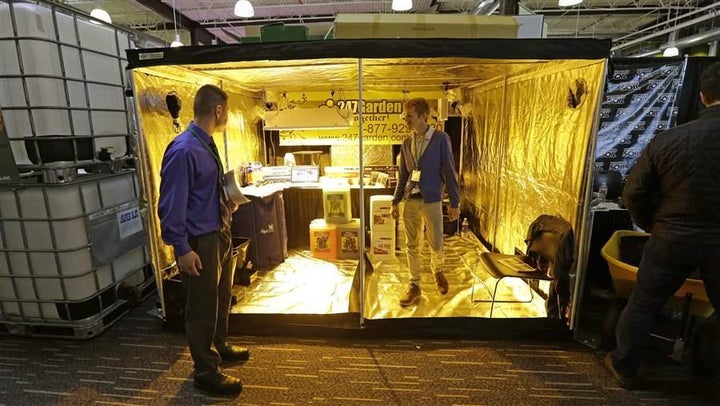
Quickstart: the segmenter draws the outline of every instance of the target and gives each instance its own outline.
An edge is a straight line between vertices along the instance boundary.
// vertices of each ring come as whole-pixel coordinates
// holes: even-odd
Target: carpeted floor
[[[194,404],[295,405],[319,404],[338,405],[718,405],[720,399],[717,381],[704,381],[693,375],[687,365],[675,363],[660,354],[653,354],[647,369],[647,378],[635,392],[619,389],[601,367],[602,354],[571,341],[480,341],[415,339],[411,340],[271,337],[250,336],[232,337],[232,343],[251,347],[251,359],[247,363],[229,367],[228,372],[239,376],[245,384],[243,394],[234,398],[211,398],[193,389],[191,377],[192,364],[182,334],[163,331],[160,322],[148,313],[156,299],[150,297],[100,336],[87,341],[0,336],[0,405],[189,405]]]

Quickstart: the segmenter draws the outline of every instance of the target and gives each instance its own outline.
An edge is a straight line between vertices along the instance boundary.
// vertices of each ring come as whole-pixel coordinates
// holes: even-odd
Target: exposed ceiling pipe
[[[500,5],[500,0],[481,0],[475,8],[470,14],[477,15],[490,15],[498,9]]]
[[[617,51],[648,40],[660,36],[673,32],[686,27],[693,26],[701,22],[715,18],[718,16],[718,11],[716,10],[700,17],[677,24],[669,28],[652,33],[639,38],[616,45],[611,48],[611,51]]]
[[[720,2],[715,2],[700,8],[696,8],[690,11],[680,14],[676,15],[675,17],[666,19],[651,26],[648,26],[634,33],[627,34],[616,39],[616,41],[621,41],[627,38],[630,38],[638,34],[648,31],[654,32],[659,28],[668,26],[672,24],[677,24],[681,20],[685,19],[693,15],[698,14],[704,14],[706,11],[716,9],[720,6]]]
[[[713,40],[720,38],[720,29],[716,29],[714,30],[708,31],[693,35],[681,38],[673,42],[669,42],[660,46],[658,49],[637,54],[631,55],[629,57],[642,57],[651,56],[662,52],[666,47],[675,46],[679,49],[690,47],[698,44],[711,42]]]

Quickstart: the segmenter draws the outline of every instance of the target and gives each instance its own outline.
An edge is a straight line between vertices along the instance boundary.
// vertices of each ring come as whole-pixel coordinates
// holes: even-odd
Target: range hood
[[[335,107],[320,106],[316,108],[298,108],[270,111],[266,111],[264,115],[265,124],[263,129],[270,130],[316,130],[349,128],[353,124],[354,118],[352,111]]]

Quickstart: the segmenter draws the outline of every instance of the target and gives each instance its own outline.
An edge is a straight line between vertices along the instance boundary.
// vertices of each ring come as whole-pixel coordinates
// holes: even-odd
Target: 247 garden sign
[[[403,101],[383,99],[379,100],[362,100],[363,111],[362,136],[364,145],[387,145],[400,144],[411,134],[412,130],[404,121],[403,112]],[[354,115],[354,123],[351,127],[344,129],[310,130],[294,130],[280,131],[280,146],[335,145],[358,145],[360,136],[359,125],[359,101],[355,98],[345,100],[336,100],[338,108],[350,110]],[[434,117],[429,117],[428,122],[432,127],[437,127],[438,123]]]

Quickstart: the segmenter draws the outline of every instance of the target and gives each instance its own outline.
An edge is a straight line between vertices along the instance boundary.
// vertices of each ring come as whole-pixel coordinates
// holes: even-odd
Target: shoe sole
[[[214,395],[234,395],[242,393],[242,384],[239,388],[227,389],[221,389],[219,390],[211,388],[205,387],[204,385],[194,382],[193,385],[195,388]]]
[[[406,307],[417,304],[420,301],[421,297],[419,296],[415,298],[410,302],[406,303],[400,302],[400,306],[402,307]]]
[[[221,364],[229,364],[241,362],[245,362],[249,360],[250,356],[248,355],[247,357],[237,358],[227,358],[229,359],[223,358],[221,355]]]
[[[635,379],[623,377],[615,368],[610,353],[608,353],[605,357],[603,361],[606,370],[610,373],[614,380],[621,388],[629,390],[635,386]]]

